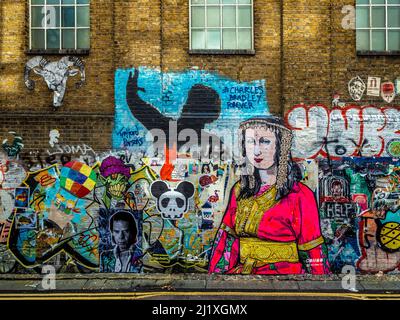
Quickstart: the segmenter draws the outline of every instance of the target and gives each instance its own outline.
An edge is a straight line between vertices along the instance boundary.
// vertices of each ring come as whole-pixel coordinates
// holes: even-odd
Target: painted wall
[[[40,272],[43,265],[55,265],[58,272],[145,272],[215,272],[272,274],[305,272],[315,274],[340,273],[344,265],[354,266],[359,273],[398,272],[400,260],[400,162],[398,158],[398,106],[387,107],[347,105],[330,109],[322,105],[296,105],[280,120],[269,115],[264,80],[243,84],[214,74],[196,70],[163,74],[154,69],[140,68],[135,80],[135,69],[117,70],[115,77],[116,110],[114,131],[112,136],[113,150],[97,153],[89,145],[70,145],[63,141],[63,131],[50,130],[48,149],[28,154],[23,153],[23,138],[16,133],[4,143],[0,164],[0,273],[21,273]],[[257,138],[262,137],[262,120],[256,120],[239,129],[241,123],[255,116],[264,119],[272,129],[283,134],[272,143],[257,140],[250,142],[267,152],[271,146],[279,146],[281,159],[285,159],[285,147],[287,143],[300,173],[278,171],[287,162],[279,162],[276,184],[288,182],[278,180],[282,175],[295,181],[282,196],[278,197],[265,190],[256,196],[262,200],[256,203],[239,195],[244,184],[239,139],[233,141],[237,146],[239,158],[209,159],[177,150],[173,144],[165,148],[169,153],[155,155],[146,136],[150,124],[162,124],[165,118],[179,122],[183,114],[202,119],[194,125],[217,137],[219,142],[254,128]],[[190,100],[191,94],[209,93],[216,105],[202,105],[203,96]],[[142,108],[150,108],[160,118],[143,117]],[[190,126],[185,122],[180,122],[176,134]],[[287,139],[285,132],[293,132],[292,141]],[[258,256],[243,252],[250,247]]]

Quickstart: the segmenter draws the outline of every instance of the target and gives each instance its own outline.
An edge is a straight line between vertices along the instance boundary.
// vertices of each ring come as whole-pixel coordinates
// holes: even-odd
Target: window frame
[[[396,55],[394,56],[400,55],[400,50],[389,50],[389,30],[395,30],[400,31],[400,27],[388,27],[388,9],[391,7],[395,7],[400,9],[400,4],[388,4],[387,0],[383,4],[371,3],[371,0],[368,0],[369,4],[358,4],[356,0],[356,9],[355,13],[356,25],[355,32],[356,30],[356,51],[357,55],[362,56],[376,56],[380,55],[385,56]],[[385,50],[372,50],[372,30],[385,30]],[[372,7],[380,7],[385,9],[385,27],[372,27]],[[357,27],[357,8],[369,8],[369,27]],[[359,50],[357,47],[357,34],[359,30],[369,31],[368,40],[369,38],[369,50]]]
[[[54,28],[50,28],[50,30],[59,30],[60,32],[59,48],[47,48],[47,29],[48,31],[47,24],[44,28],[38,27],[32,27],[32,7],[44,7],[52,5],[47,5],[46,0],[44,4],[32,4],[32,0],[28,0],[28,6],[27,10],[28,20],[28,32],[27,47],[26,54],[35,55],[41,54],[46,55],[46,54],[57,55],[87,55],[90,53],[91,39],[91,20],[90,16],[91,8],[91,1],[87,4],[61,4],[61,0],[59,4],[55,4],[52,6],[60,6],[59,27]],[[62,27],[62,7],[75,7],[74,20],[74,27]],[[89,27],[77,27],[77,7],[88,7],[89,11]],[[32,49],[32,30],[44,30],[45,44],[45,48],[36,49]],[[70,48],[66,49],[62,48],[62,30],[65,29],[70,30],[74,30],[75,35],[74,40],[75,48]],[[83,49],[77,48],[77,30],[84,29],[89,30],[89,48]]]
[[[220,54],[225,55],[229,54],[238,55],[255,55],[254,30],[254,0],[250,0],[250,4],[240,4],[236,2],[233,4],[225,4],[221,3],[215,4],[209,4],[205,2],[208,0],[204,0],[205,4],[192,4],[192,0],[189,0],[189,4],[188,8],[189,12],[189,54],[211,54],[216,55]],[[205,14],[204,18],[207,23],[207,7],[216,7],[220,8],[220,23],[219,27],[209,27],[205,25],[204,27],[198,29],[218,29],[220,32],[220,41],[221,49],[192,49],[192,29],[196,29],[196,27],[192,28],[192,7],[205,7]],[[251,29],[251,49],[223,49],[223,29],[234,29],[236,34],[236,41],[238,44],[238,29]],[[238,17],[238,6],[250,6],[251,10],[251,27],[240,27],[237,25]],[[223,23],[222,8],[225,6],[235,6],[236,22],[235,27],[223,27],[222,24]],[[207,47],[207,38],[206,36],[205,41]]]

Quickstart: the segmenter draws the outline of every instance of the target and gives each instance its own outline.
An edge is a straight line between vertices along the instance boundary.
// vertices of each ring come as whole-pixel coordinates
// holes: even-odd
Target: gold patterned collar
[[[277,189],[275,185],[259,195],[246,199],[239,200],[238,202],[236,218],[236,225],[235,230],[238,236],[257,236],[257,232],[262,218],[265,212],[274,206],[278,202],[276,199]]]

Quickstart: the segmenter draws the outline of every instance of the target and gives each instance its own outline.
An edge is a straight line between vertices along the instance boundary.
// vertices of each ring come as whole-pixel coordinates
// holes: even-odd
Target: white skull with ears
[[[174,220],[178,220],[183,218],[184,213],[188,212],[189,203],[189,199],[193,197],[194,193],[194,187],[192,183],[186,181],[180,182],[175,189],[169,187],[167,183],[163,181],[155,181],[151,186],[151,193],[157,200],[157,209],[161,214],[164,219]]]

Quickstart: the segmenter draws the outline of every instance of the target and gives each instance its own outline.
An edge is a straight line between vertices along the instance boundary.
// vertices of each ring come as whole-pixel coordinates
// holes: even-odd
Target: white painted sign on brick
[[[380,95],[381,78],[377,77],[368,77],[367,90],[367,95],[370,96],[375,96],[379,97]]]

